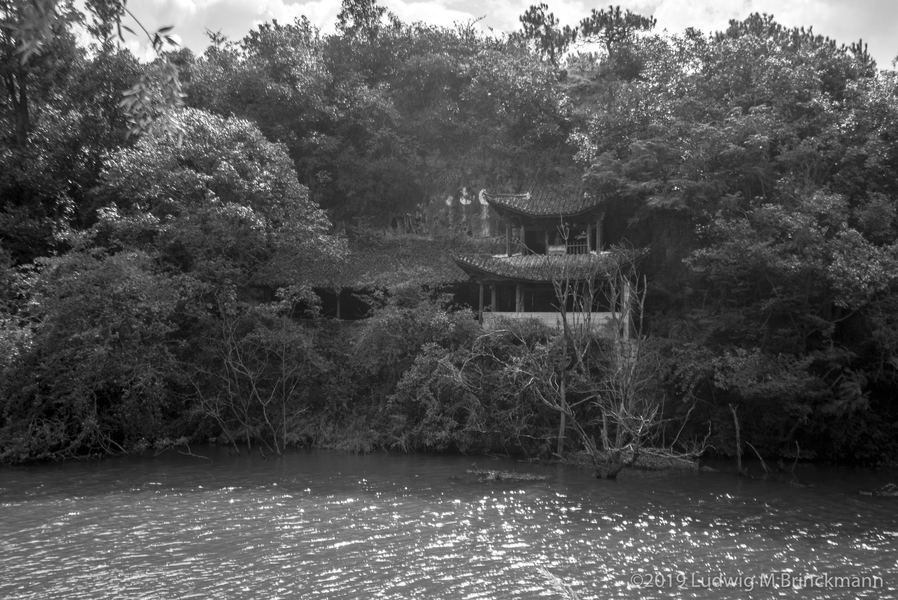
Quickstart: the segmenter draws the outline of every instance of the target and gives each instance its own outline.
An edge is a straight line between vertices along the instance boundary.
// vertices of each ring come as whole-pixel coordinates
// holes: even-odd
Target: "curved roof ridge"
[[[491,193],[487,190],[483,190],[483,198],[500,213],[507,212],[515,213],[523,216],[540,217],[571,216],[586,213],[597,208],[603,203],[604,199],[588,194],[583,188],[582,182],[575,186],[568,184],[546,184],[531,187],[529,191],[520,193]]]
[[[575,279],[586,279],[598,276],[607,276],[610,262],[608,253],[587,253],[589,254],[553,256],[530,254],[519,254],[508,257],[485,255],[458,255],[453,257],[455,263],[470,276],[477,278],[519,280],[538,282],[549,282],[560,276]]]

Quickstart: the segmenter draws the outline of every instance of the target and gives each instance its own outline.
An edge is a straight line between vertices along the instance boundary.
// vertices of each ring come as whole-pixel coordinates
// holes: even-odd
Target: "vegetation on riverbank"
[[[642,330],[654,363],[639,399],[651,402],[653,445],[708,443],[711,453],[734,455],[744,446],[770,457],[841,460],[896,464],[898,450],[898,75],[877,68],[861,44],[846,46],[757,14],[714,35],[656,36],[649,20],[618,11],[596,11],[577,27],[564,29],[542,10],[528,10],[522,31],[509,35],[483,34],[471,23],[448,29],[401,22],[371,0],[345,1],[335,34],[322,35],[306,21],[264,24],[236,43],[217,36],[202,57],[182,48],[147,66],[111,43],[81,49],[66,20],[26,63],[17,53],[19,29],[3,29],[0,125],[0,463],[130,451],[164,439],[233,439],[279,451],[289,445],[551,455],[557,448],[560,404],[547,403],[554,373],[571,373],[574,395],[587,399],[603,376],[601,363],[557,364],[571,340],[541,328],[483,335],[471,312],[448,301],[413,272],[391,274],[388,285],[367,289],[370,318],[344,324],[321,317],[314,285],[340,271],[348,258],[345,232],[408,228],[452,246],[463,244],[471,223],[448,214],[445,197],[463,198],[471,190],[582,178],[589,190],[606,198],[609,239],[648,250],[638,272],[648,281]],[[178,71],[187,109],[150,97],[166,128],[134,127],[135,112],[120,99],[174,65]],[[593,398],[575,409],[583,433],[569,438],[578,449],[601,431],[602,404]],[[0,6],[5,19],[25,18],[16,1]],[[541,363],[543,378],[521,377]],[[581,348],[597,353],[601,344],[589,339]]]

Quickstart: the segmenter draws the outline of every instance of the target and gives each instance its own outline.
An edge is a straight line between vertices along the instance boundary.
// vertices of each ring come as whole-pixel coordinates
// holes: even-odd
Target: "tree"
[[[278,312],[284,306],[249,309],[236,300],[216,310],[208,306],[210,298],[245,292],[247,287],[260,284],[291,287],[290,303],[311,298],[307,277],[310,269],[341,258],[342,241],[329,235],[329,222],[298,182],[283,147],[270,143],[248,122],[186,110],[171,116],[183,133],[180,141],[170,134],[142,137],[133,147],[121,149],[108,158],[96,199],[100,207],[94,227],[68,235],[72,250],[59,257],[39,259],[21,292],[28,299],[17,312],[3,310],[3,343],[17,352],[4,367],[0,429],[0,460],[5,462],[126,451],[174,432],[186,412],[188,382],[209,357],[207,346],[227,349],[216,364],[232,377],[224,381],[248,394],[267,429],[252,431],[280,451],[288,440],[297,400],[296,389],[310,372],[308,335]],[[214,396],[229,389],[216,379],[203,392]],[[213,336],[213,331],[230,331],[231,337]]]
[[[191,80],[188,86],[188,101],[192,106],[227,116],[231,111],[254,122],[270,140],[287,144],[293,156],[300,157],[301,148],[298,144],[328,112],[327,97],[332,78],[325,66],[322,45],[317,31],[304,16],[291,24],[267,23],[252,31],[239,44],[224,40],[208,49],[204,57],[191,68]]]
[[[124,0],[89,0],[85,6],[92,16],[92,22],[86,28],[108,50],[112,30],[115,29],[119,39],[124,40],[123,30],[133,34],[133,30],[122,24],[122,17],[130,16],[145,34],[159,58],[154,66],[126,93],[123,101],[132,122],[131,132],[135,134],[157,129],[166,130],[170,125],[164,120],[168,113],[164,108],[178,108],[183,104],[177,67],[169,62],[163,52],[165,47],[177,45],[168,34],[173,27],[167,25],[152,33],[139,22],[128,9]],[[14,102],[21,130],[18,135],[22,141],[28,129],[27,86],[27,66],[33,57],[44,55],[48,48],[52,48],[60,37],[71,37],[70,26],[84,21],[84,14],[77,9],[71,0],[4,0],[0,5],[3,18],[2,24],[4,52],[9,60],[15,55],[20,68],[14,76],[5,78],[9,94],[16,96]]]
[[[607,10],[592,10],[590,16],[581,20],[576,30],[578,39],[587,52],[580,52],[570,58],[567,71],[573,83],[585,77],[589,80],[606,80],[605,85],[616,82],[629,82],[643,76],[643,72],[656,60],[650,44],[646,44],[646,37],[637,35],[641,32],[648,32],[655,27],[655,19],[637,14],[630,11],[622,12],[620,7],[609,6]],[[601,49],[597,52],[590,50],[597,45]]]
[[[401,22],[383,12],[372,35],[361,34],[349,24],[335,35],[322,36],[307,22],[263,25],[240,42],[212,47],[193,69],[187,95],[189,104],[224,115],[233,114],[255,121],[266,136],[287,144],[301,181],[309,187],[312,197],[338,221],[359,220],[385,226],[395,216],[410,214],[465,187],[483,186],[499,178],[526,179],[535,170],[556,178],[558,157],[569,158],[566,98],[559,92],[557,69],[538,60],[519,44],[483,35],[468,23],[451,29]]]
[[[739,408],[743,437],[767,452],[793,452],[795,437],[823,430],[833,414],[860,416],[873,399],[873,387],[858,355],[867,308],[892,293],[894,183],[883,176],[883,164],[892,164],[894,120],[885,97],[894,99],[893,76],[873,76],[862,54],[804,29],[785,29],[768,16],[754,15],[707,39],[695,32],[667,41],[645,41],[653,51],[639,79],[603,84],[616,100],[594,108],[575,137],[591,189],[609,198],[607,220],[629,228],[625,235],[635,243],[650,243],[653,250],[647,271],[654,281],[655,327],[668,330],[683,351],[673,372],[701,374],[677,393],[692,390],[703,412],[698,421],[714,421],[716,436],[731,431],[729,404]],[[727,439],[717,439],[718,448],[733,447]],[[803,438],[801,447],[810,453],[813,445]],[[877,228],[869,217],[881,214]]]
[[[23,148],[28,142],[28,135],[32,128],[35,94],[46,97],[51,90],[64,83],[76,54],[74,37],[68,26],[78,18],[69,1],[56,8],[56,2],[52,2],[52,8],[42,7],[44,3],[37,2],[33,4],[11,0],[0,2],[0,67],[0,77],[3,83],[2,118],[13,125],[6,131],[13,131],[16,146]],[[43,9],[50,10],[48,14],[41,13]],[[47,19],[38,24],[39,19]]]
[[[287,282],[301,286],[310,271],[323,262],[340,259],[343,241],[329,235],[329,223],[323,212],[309,199],[308,190],[299,183],[283,146],[268,142],[252,124],[237,118],[226,119],[188,108],[171,117],[183,133],[182,140],[172,135],[145,136],[132,148],[123,149],[109,159],[104,172],[104,184],[98,193],[105,205],[96,228],[98,241],[111,248],[119,247],[152,249],[170,266],[210,284],[246,286],[253,284]]]
[[[207,335],[208,349],[194,361],[189,377],[195,391],[196,411],[201,417],[212,419],[221,431],[222,440],[232,442],[239,455],[236,444],[242,438],[251,452],[254,440],[259,440],[277,454],[281,454],[289,444],[297,441],[296,431],[300,418],[307,409],[308,382],[327,368],[323,359],[316,351],[314,341],[315,329],[303,326],[290,318],[294,299],[287,293],[283,294],[280,302],[257,306],[251,306],[238,302],[234,288],[221,292],[213,327]]]
[[[370,43],[374,42],[380,29],[383,17],[387,14],[386,8],[377,4],[376,0],[342,0],[341,9],[337,16],[337,29],[343,36],[348,38],[363,37]]]
[[[601,43],[609,57],[613,57],[626,45],[632,43],[634,35],[641,31],[650,31],[658,23],[654,17],[646,17],[628,10],[622,13],[620,7],[609,6],[608,11],[592,9],[590,16],[581,20],[579,30],[582,37]]]
[[[577,38],[577,31],[569,26],[559,27],[559,22],[553,13],[546,14],[548,7],[545,3],[537,5],[531,5],[525,13],[518,18],[522,25],[522,36],[524,40],[528,40],[534,43],[539,54],[546,58],[553,65],[558,66],[560,60],[570,46]]]
[[[19,313],[18,319],[29,324],[28,342],[18,346],[18,356],[3,372],[0,396],[0,462],[13,463],[37,459],[60,459],[96,454],[119,453],[140,445],[141,440],[164,436],[183,409],[173,387],[175,347],[171,335],[175,329],[173,316],[185,293],[181,282],[162,274],[150,256],[140,252],[123,252],[113,256],[94,251],[81,251],[38,261],[39,270],[27,279],[28,309]]]
[[[659,360],[652,343],[643,332],[645,285],[638,285],[636,277],[636,253],[620,249],[603,265],[598,265],[584,278],[584,273],[562,269],[553,280],[562,321],[562,331],[548,344],[535,346],[526,359],[516,365],[526,389],[537,395],[540,401],[560,414],[561,422],[557,454],[561,455],[565,424],[568,420],[596,467],[596,476],[614,480],[623,468],[634,463],[646,447],[654,442],[660,426],[660,381],[657,377]],[[602,324],[597,323],[596,309],[600,304],[608,311],[608,320]]]
[[[516,365],[526,354],[530,345],[545,337],[542,329],[514,328],[515,323],[509,323],[509,328],[482,333],[470,311],[446,311],[445,307],[428,303],[417,310],[398,310],[392,306],[377,315],[358,350],[360,354],[371,355],[370,366],[378,366],[382,375],[401,374],[382,412],[389,444],[407,451],[419,450],[440,451],[525,453],[530,456],[548,453],[554,422],[546,407],[533,395],[523,394],[517,376]]]

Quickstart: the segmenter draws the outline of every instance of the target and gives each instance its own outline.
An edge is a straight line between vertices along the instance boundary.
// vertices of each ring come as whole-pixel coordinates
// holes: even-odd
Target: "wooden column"
[[[516,312],[520,313],[524,312],[524,298],[522,286],[519,282],[515,287],[516,297]]]
[[[339,320],[341,319],[341,300],[340,298],[342,289],[341,289],[337,291],[336,296],[336,319]]]
[[[492,312],[496,312],[496,301],[497,303],[496,296],[496,284],[492,284],[491,287],[491,310]]]
[[[511,226],[510,219],[506,219],[506,255],[511,257]]]
[[[600,213],[598,217],[597,223],[596,240],[596,250],[600,252],[603,248],[603,238],[602,234],[603,232],[603,227],[604,213]]]
[[[484,288],[482,280],[479,284],[479,308],[478,313],[480,326],[483,327],[484,323],[483,322],[483,316],[484,294]]]
[[[592,223],[587,221],[586,243],[587,241],[587,253],[590,253],[592,250]]]

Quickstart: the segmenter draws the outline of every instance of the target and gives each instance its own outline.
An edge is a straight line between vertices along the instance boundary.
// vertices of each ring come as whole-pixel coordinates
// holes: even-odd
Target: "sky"
[[[614,0],[614,4],[657,19],[656,30],[679,34],[689,26],[707,33],[724,29],[730,19],[743,19],[753,12],[772,14],[782,25],[812,27],[815,33],[827,36],[842,44],[848,44],[862,38],[880,68],[889,68],[898,53],[898,0]],[[274,19],[287,24],[303,14],[324,33],[333,32],[341,0],[138,0],[127,5],[150,31],[169,25],[174,25],[175,39],[199,55],[209,45],[205,30],[220,31],[231,39],[238,40],[260,24]],[[478,26],[500,32],[519,30],[519,18],[530,5],[545,2],[562,24],[576,25],[594,9],[607,8],[608,4],[575,0],[378,0],[380,4],[407,22],[421,21],[436,25],[452,26],[455,22],[479,19]],[[127,43],[138,56],[147,58],[147,48],[143,40],[132,36]]]

